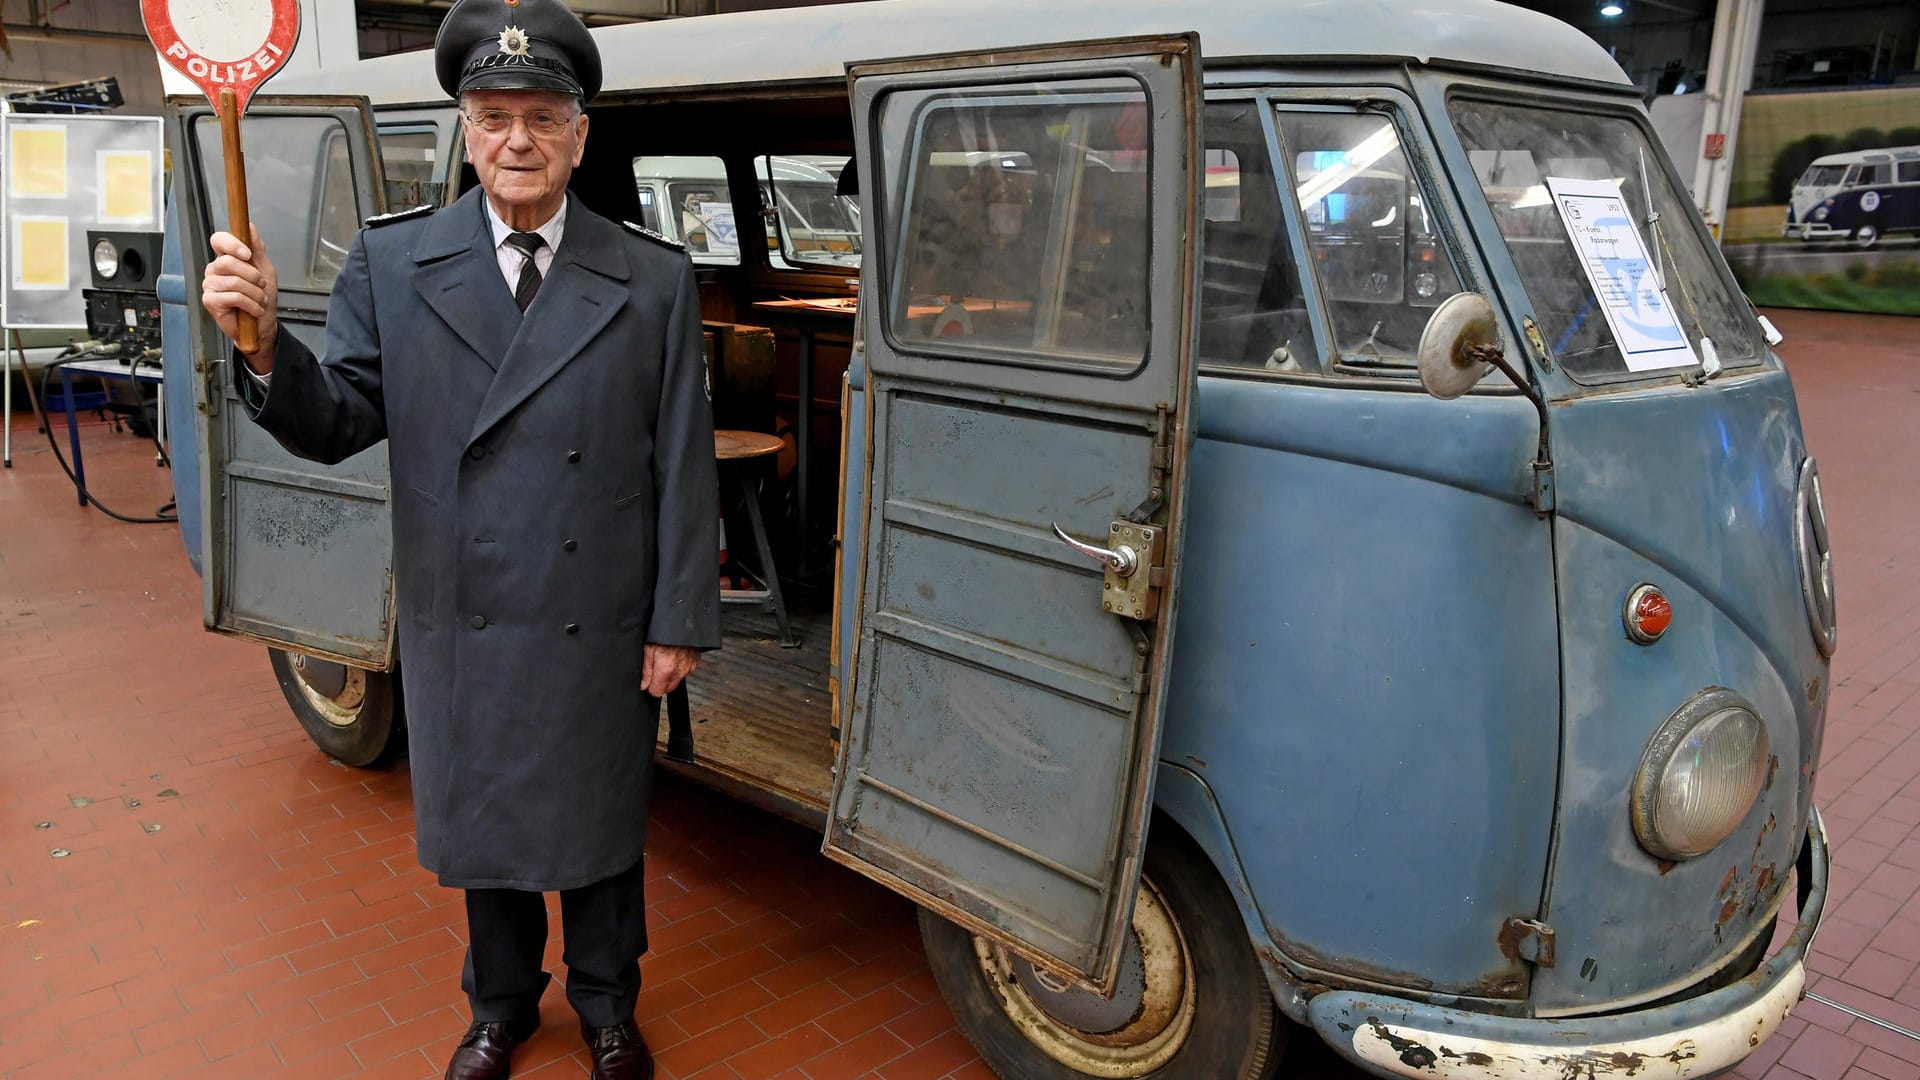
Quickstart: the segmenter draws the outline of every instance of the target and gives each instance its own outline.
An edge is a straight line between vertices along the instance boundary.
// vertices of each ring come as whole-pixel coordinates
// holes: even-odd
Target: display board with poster
[[[160,117],[69,116],[10,113],[0,118],[0,216],[7,224],[0,259],[0,319],[8,329],[45,328],[76,329],[86,327],[85,306],[81,292],[91,281],[86,243],[88,229],[155,231],[162,229],[163,129]]]
[[[1744,100],[1723,242],[1727,260],[1750,296],[1757,304],[1920,315],[1920,87],[1897,86],[1748,94]]]

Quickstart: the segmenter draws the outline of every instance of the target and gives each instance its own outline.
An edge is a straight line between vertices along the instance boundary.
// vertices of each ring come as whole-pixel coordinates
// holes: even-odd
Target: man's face
[[[589,123],[573,97],[561,93],[527,90],[480,90],[463,95],[467,152],[483,188],[501,207],[556,207],[563,197],[572,171],[581,162]],[[485,131],[474,119],[491,116],[497,122],[500,113],[510,116],[506,127],[498,132]],[[566,122],[557,133],[541,133],[538,120],[563,117]]]

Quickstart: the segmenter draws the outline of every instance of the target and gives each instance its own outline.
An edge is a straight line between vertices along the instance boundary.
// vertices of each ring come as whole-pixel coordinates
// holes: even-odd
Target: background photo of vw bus
[[[1753,301],[1762,305],[1920,315],[1920,87],[1894,87],[1844,91],[1750,94],[1745,98],[1723,244],[1730,265]]]

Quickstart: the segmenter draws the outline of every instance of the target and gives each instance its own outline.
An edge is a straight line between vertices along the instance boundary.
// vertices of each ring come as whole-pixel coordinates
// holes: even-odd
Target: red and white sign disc
[[[142,12],[149,38],[164,59],[201,88],[217,106],[219,93],[230,88],[236,94],[238,111],[244,112],[250,98],[262,83],[277,74],[294,49],[300,32],[299,0],[142,0]]]

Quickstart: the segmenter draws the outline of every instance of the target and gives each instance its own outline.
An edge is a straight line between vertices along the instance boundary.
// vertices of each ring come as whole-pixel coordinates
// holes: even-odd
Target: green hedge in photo
[[[1749,298],[1759,306],[1802,308],[1912,315],[1920,315],[1920,260],[1910,259],[1880,264],[1854,263],[1843,272],[1806,275],[1770,275],[1748,280],[1734,267]]]

